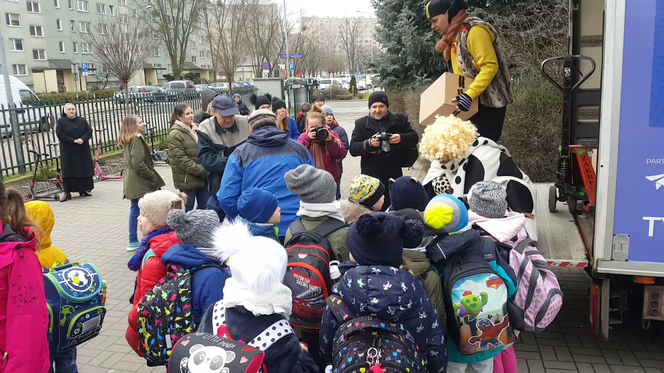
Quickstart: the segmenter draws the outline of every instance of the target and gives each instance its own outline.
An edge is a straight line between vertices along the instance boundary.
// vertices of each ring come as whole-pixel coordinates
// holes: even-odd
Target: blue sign
[[[664,56],[664,44],[661,36],[664,31],[664,0],[643,0],[638,2],[626,1],[621,101],[615,212],[613,234],[630,235],[628,261],[636,262],[664,263],[664,250],[662,246],[664,239],[664,173],[664,105],[661,101],[664,97],[664,67],[661,60]]]
[[[301,53],[294,53],[290,54],[290,59],[303,59],[303,54]],[[283,53],[279,55],[281,59],[286,59],[286,55],[287,54]]]
[[[289,66],[289,70],[295,70],[295,65],[294,63],[290,63]]]
[[[269,66],[268,62],[264,62],[263,65],[263,69],[265,70],[269,70]]]
[[[87,73],[88,71],[88,64],[86,63],[81,63],[81,70],[83,73]]]
[[[286,59],[286,55],[287,54],[283,53],[281,54],[280,55],[281,60],[282,59]]]

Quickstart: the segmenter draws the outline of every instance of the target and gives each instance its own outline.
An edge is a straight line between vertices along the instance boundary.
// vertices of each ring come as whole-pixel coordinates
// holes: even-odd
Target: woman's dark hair
[[[174,107],[174,111],[171,117],[170,125],[172,128],[176,120],[178,120],[178,117],[182,116],[186,110],[186,109],[190,107],[189,105],[183,103],[179,103]]]
[[[2,205],[2,220],[10,225],[15,232],[26,240],[30,240],[39,228],[32,220],[27,217],[25,207],[25,203],[21,194],[16,189],[7,189],[5,199]],[[29,228],[30,229],[26,232],[25,228]]]
[[[254,132],[261,128],[271,126],[277,126],[276,117],[272,115],[264,114],[256,116],[249,121],[250,127],[252,132]]]

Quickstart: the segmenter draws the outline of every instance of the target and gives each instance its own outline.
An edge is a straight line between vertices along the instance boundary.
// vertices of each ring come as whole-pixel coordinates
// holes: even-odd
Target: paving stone
[[[590,335],[579,335],[579,337],[584,347],[589,348],[597,348],[597,344],[595,338]]]
[[[573,354],[573,357],[576,362],[588,363],[599,364],[606,363],[605,359],[603,357],[599,356],[579,355]]]
[[[624,351],[618,350],[617,352],[621,358],[624,364],[630,366],[640,366],[640,363],[635,355],[636,354],[629,351]]]
[[[583,345],[579,337],[576,333],[565,332],[563,334],[568,347],[574,348],[577,347],[583,347]]]
[[[585,363],[576,363],[576,367],[577,367],[579,373],[595,373],[595,371],[592,366],[591,364]]]
[[[557,359],[555,352],[553,347],[549,346],[540,346],[539,350],[542,358],[542,360],[551,360],[556,361]]]
[[[527,361],[524,359],[517,359],[517,373],[530,373],[528,368]]]
[[[545,373],[545,370],[541,360],[533,360],[529,359],[528,361],[527,359],[529,371],[531,373]]]
[[[661,360],[653,360],[643,359],[639,359],[639,361],[643,367],[658,368],[660,368],[661,369],[664,365]]]
[[[656,360],[660,360],[664,361],[664,354],[660,353],[653,352],[635,351],[634,350],[634,354],[637,358],[642,359]],[[662,364],[664,367],[664,362]]]
[[[546,371],[546,373],[569,373],[572,372],[568,370],[552,369],[547,368]]]
[[[545,360],[543,363],[546,369],[572,370],[575,371],[577,370],[576,364],[572,362],[550,361]]]
[[[592,364],[593,367],[596,373],[612,373],[608,365],[604,364]]]
[[[624,364],[619,354],[616,353],[616,350],[602,350],[603,355],[607,363],[612,366],[615,365],[624,365]]]
[[[567,361],[571,362],[575,360],[571,356],[569,349],[566,347],[554,347],[557,357],[559,361]]]
[[[535,335],[537,339],[556,339],[563,340],[565,339],[563,334],[562,333],[550,332],[546,331]]]
[[[532,344],[516,343],[518,344],[514,344],[514,350],[517,351],[539,352],[539,347],[536,345]]]
[[[644,368],[646,372],[647,373],[662,373],[664,372],[664,368],[660,369],[661,368],[654,368],[646,367]]]
[[[533,352],[519,351],[515,351],[516,357],[520,359],[541,359],[539,352]]]
[[[627,366],[609,365],[609,367],[613,373],[645,373],[644,369],[640,367]]]
[[[538,339],[537,341],[538,345],[543,346],[556,346],[560,347],[567,346],[566,340],[562,339]]]

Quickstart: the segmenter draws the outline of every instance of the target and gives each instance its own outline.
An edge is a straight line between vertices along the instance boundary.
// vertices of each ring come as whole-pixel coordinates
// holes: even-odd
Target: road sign
[[[269,64],[268,62],[264,62],[263,65],[263,69],[265,70],[269,70]]]
[[[279,71],[280,70],[284,70],[286,68],[285,64],[278,64]]]
[[[303,59],[303,54],[301,53],[296,53],[294,54],[290,54],[290,58],[293,59]]]
[[[294,63],[290,63],[289,66],[289,70],[293,70],[294,72],[295,68],[295,64]]]
[[[86,63],[81,63],[81,70],[83,73],[87,73],[88,71],[88,64]]]
[[[282,59],[286,59],[286,55],[287,54],[283,53],[281,54],[280,55],[281,60]]]

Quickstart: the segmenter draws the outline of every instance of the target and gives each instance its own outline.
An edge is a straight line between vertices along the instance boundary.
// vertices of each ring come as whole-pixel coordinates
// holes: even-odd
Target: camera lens
[[[322,126],[323,125],[318,125],[315,130],[316,132],[316,138],[320,140],[325,140],[327,139],[329,135],[329,131]]]

